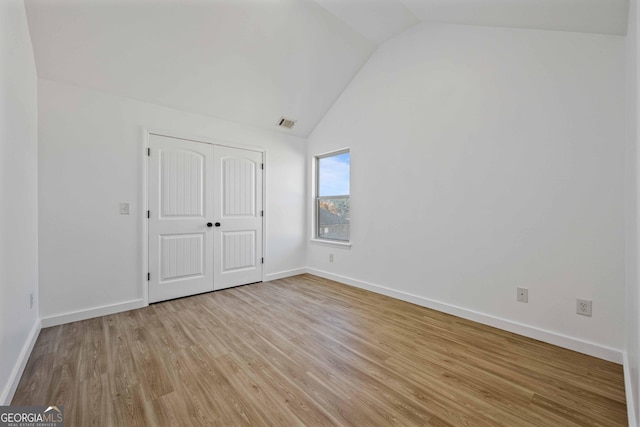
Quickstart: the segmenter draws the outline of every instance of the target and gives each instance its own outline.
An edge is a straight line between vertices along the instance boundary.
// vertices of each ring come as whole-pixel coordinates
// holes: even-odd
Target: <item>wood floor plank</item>
[[[42,329],[13,399],[12,405],[64,405],[66,426],[161,426],[296,425],[387,426],[391,425],[466,426],[626,426],[626,412],[623,373],[619,365],[398,300],[309,275],[298,276],[154,304],[138,310]]]

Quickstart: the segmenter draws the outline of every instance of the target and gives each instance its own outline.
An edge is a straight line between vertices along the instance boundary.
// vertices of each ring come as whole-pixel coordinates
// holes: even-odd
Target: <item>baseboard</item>
[[[142,299],[138,300],[135,300],[82,310],[45,317],[41,319],[43,329],[44,328],[74,322],[117,313],[145,307],[146,305]]]
[[[362,281],[311,268],[306,268],[307,273],[388,296],[442,312],[528,337],[609,361],[620,364],[623,362],[622,351],[597,344],[549,331],[479,312],[433,300],[427,298]]]
[[[265,276],[265,282],[294,276],[297,275],[303,274],[307,272],[307,268],[298,268],[300,269],[295,269],[269,274]]]
[[[41,328],[41,322],[38,318],[34,324],[24,345],[21,351],[18,359],[12,371],[8,382],[5,386],[0,397],[0,405],[5,406],[10,405],[23,373],[27,363],[40,332]]]
[[[636,419],[636,411],[637,409],[635,399],[633,394],[633,390],[631,382],[631,375],[632,373],[629,362],[627,352],[623,352],[623,366],[624,370],[625,392],[627,409],[628,417],[628,424],[630,427],[634,427],[638,426]]]

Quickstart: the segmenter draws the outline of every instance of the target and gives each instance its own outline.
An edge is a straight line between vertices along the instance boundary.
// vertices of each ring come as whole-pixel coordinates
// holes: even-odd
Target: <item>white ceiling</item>
[[[418,22],[439,22],[471,25],[513,27],[518,28],[582,32],[622,35],[626,33],[629,0],[314,0],[364,36],[378,44],[403,31]]]
[[[420,22],[441,22],[587,32],[624,35],[626,31],[628,0],[25,0],[39,77],[73,84],[148,102],[243,123],[247,125],[304,136],[309,134],[379,44]],[[299,121],[291,131],[274,125],[283,115]]]
[[[317,3],[342,20],[355,30],[376,44],[380,44],[393,36],[402,32],[419,22],[419,18],[398,0],[313,0]]]
[[[376,46],[315,3],[309,0],[26,0],[26,7],[39,77],[68,83],[192,112],[209,115],[250,125],[306,137],[323,116],[371,54]],[[274,126],[283,115],[299,121],[291,131]]]
[[[434,21],[477,25],[510,27],[597,33],[621,35],[626,34],[628,7],[628,0],[399,0],[422,21]]]

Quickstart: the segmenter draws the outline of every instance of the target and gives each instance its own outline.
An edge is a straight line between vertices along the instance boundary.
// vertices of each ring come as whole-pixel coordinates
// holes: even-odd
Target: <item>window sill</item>
[[[311,244],[322,246],[325,246],[337,248],[349,250],[351,249],[351,243],[349,242],[342,242],[327,240],[319,239],[315,239],[315,238],[310,240]]]

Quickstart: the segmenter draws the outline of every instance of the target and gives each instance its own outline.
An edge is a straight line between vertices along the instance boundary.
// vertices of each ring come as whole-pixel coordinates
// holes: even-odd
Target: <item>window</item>
[[[341,242],[348,242],[350,238],[350,153],[348,149],[316,157],[316,228],[315,237],[319,239],[331,240]]]

